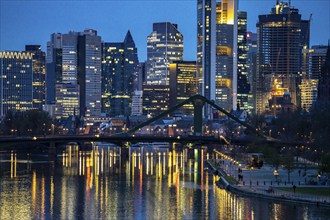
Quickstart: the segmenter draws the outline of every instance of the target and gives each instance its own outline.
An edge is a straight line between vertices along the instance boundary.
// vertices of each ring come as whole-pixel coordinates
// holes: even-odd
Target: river
[[[252,198],[238,196],[217,187],[215,183],[218,178],[209,173],[204,166],[204,160],[213,157],[212,153],[208,153],[206,149],[198,150],[179,149],[173,150],[166,148],[135,147],[128,150],[110,146],[94,146],[91,151],[79,151],[77,146],[68,146],[56,157],[51,157],[47,154],[24,153],[17,151],[0,151],[0,219],[94,219],[256,219],[330,219],[330,212],[314,206],[287,204]]]

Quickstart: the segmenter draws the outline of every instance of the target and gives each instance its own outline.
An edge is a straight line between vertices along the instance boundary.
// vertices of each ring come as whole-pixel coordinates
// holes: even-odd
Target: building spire
[[[124,44],[125,44],[130,47],[135,47],[135,43],[130,32],[130,30],[128,30],[124,40]]]

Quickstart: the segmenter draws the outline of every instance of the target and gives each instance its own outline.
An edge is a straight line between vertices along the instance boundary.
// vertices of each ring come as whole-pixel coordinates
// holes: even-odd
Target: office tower
[[[134,94],[132,97],[132,111],[131,115],[142,115],[143,105],[143,95],[142,97],[143,93],[142,90],[136,90],[135,89]]]
[[[204,96],[210,100],[216,100],[216,85],[215,81],[216,77],[216,37],[216,0],[198,0],[197,3],[197,79],[197,83],[198,93]],[[209,118],[212,114],[211,110],[207,104],[204,109],[204,117]]]
[[[152,85],[169,85],[169,64],[175,61],[179,61],[183,60],[183,35],[179,32],[177,24],[173,24],[169,22],[163,22],[159,23],[153,23],[153,32],[148,36],[147,41],[147,55],[146,70],[147,72],[146,76],[146,80],[147,84]]]
[[[330,45],[328,45],[326,57],[325,61],[321,69],[321,73],[319,77],[318,89],[317,102],[317,106],[315,107],[324,107],[324,105],[327,109],[327,111],[330,104]]]
[[[62,81],[62,34],[58,33],[53,33],[49,42],[47,42],[46,66],[46,104],[49,105],[53,105],[55,104],[56,90],[56,83],[61,83]]]
[[[66,118],[71,115],[80,115],[86,117],[86,120],[93,120],[100,116],[101,100],[101,38],[97,34],[95,30],[86,30],[83,32],[77,32],[71,31],[67,34],[55,33],[51,35],[51,40],[47,44],[47,81],[46,88],[47,104],[51,105],[55,105],[55,117],[59,119]]]
[[[317,94],[318,80],[314,79],[310,79],[304,78],[306,79],[302,79],[301,83],[299,86],[301,93],[301,107],[304,111],[309,112],[314,104],[317,100]]]
[[[285,3],[277,1],[275,8],[272,8],[271,14],[263,15],[259,15],[259,20],[257,24],[258,40],[256,90],[256,113],[261,114],[267,112],[275,114],[278,110],[271,108],[281,108],[280,104],[276,102],[277,98],[281,99],[285,94],[289,94],[293,105],[297,107],[300,103],[300,94],[298,86],[301,80],[301,71],[303,57],[302,50],[304,46],[309,47],[309,20],[302,20],[301,15],[298,10]],[[271,103],[267,100],[275,101]]]
[[[318,82],[321,75],[321,71],[326,59],[327,46],[320,45],[316,45],[311,48],[304,47],[303,52],[303,57],[302,80],[299,86],[301,93],[301,108],[307,112],[309,112],[317,101],[317,96]]]
[[[17,111],[24,111],[29,110],[33,108],[33,70],[33,54],[29,52],[0,52],[0,114],[1,117],[6,115],[10,111],[16,112]]]
[[[237,43],[238,37],[237,6],[238,2],[234,0],[224,0],[221,2],[217,2],[214,0],[199,0],[197,5],[198,9],[197,16],[197,72],[199,93],[203,95],[207,98],[214,101],[219,105],[228,111],[237,107]],[[204,112],[204,117],[211,117],[212,113],[209,107],[205,107]]]
[[[41,50],[41,46],[39,45],[26,45],[24,50],[33,54],[33,63],[32,67],[33,75],[33,108],[37,109],[42,110],[45,103],[45,86],[46,66],[46,62],[45,58],[46,56],[45,52]]]
[[[143,115],[147,115],[149,117],[154,117],[160,114],[164,111],[169,109],[169,93],[170,89],[168,85],[143,85]]]
[[[322,45],[314,45],[316,46],[312,46],[310,50],[308,51],[307,58],[309,63],[310,69],[308,74],[310,79],[319,79],[321,75],[321,71],[324,64],[326,60],[326,58],[328,46]]]
[[[47,56],[46,60],[47,64],[47,68],[46,77],[47,81],[46,88],[47,104],[51,105],[55,105],[55,117],[58,119],[67,118],[71,115],[79,115],[80,112],[79,107],[79,86],[77,81],[78,71],[78,32],[71,31],[67,34],[55,33],[51,34],[51,40],[47,44]]]
[[[102,112],[104,112],[111,116],[123,115],[127,116],[131,115],[132,102],[132,98],[134,90],[134,81],[137,81],[138,73],[138,65],[139,65],[136,46],[129,30],[123,42],[117,43],[103,43],[102,46]]]
[[[238,11],[238,21],[237,54],[238,54],[237,61],[237,103],[241,110],[246,110],[251,113],[253,107],[250,99],[252,98],[251,93],[250,79],[248,79],[252,77],[248,73],[248,62],[247,64],[248,56],[247,33],[247,13],[242,11]]]
[[[169,107],[171,108],[189,98],[197,93],[196,82],[197,84],[196,73],[196,61],[178,61],[170,64],[170,100]],[[193,115],[194,112],[194,108],[192,104],[187,104],[177,111],[181,112],[185,115]]]
[[[255,105],[254,96],[256,88],[256,70],[257,62],[256,64],[257,50],[257,33],[247,32],[247,42],[248,50],[247,61],[248,81],[250,85],[250,93],[248,99],[248,104],[249,108],[248,112],[251,113],[255,113],[255,109],[256,109]]]
[[[78,83],[80,87],[80,115],[85,117],[88,119],[95,119],[100,117],[101,113],[101,37],[97,35],[97,31],[89,29],[82,32],[80,32],[78,39]]]

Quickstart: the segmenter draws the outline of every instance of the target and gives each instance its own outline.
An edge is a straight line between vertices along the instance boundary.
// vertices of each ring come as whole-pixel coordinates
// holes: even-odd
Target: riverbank
[[[216,175],[220,175],[219,184],[221,188],[224,188],[229,191],[236,194],[248,197],[255,197],[275,201],[305,204],[330,209],[330,186],[309,185],[306,176],[302,176],[299,170],[290,172],[290,181],[284,181],[284,170],[279,170],[283,177],[281,178],[273,175],[272,167],[266,165],[260,169],[253,170],[241,169],[239,165],[234,163],[231,160],[221,159],[216,160],[207,160],[207,163],[211,170]],[[296,192],[299,187],[313,187],[329,189],[329,194],[324,196],[314,195],[309,195]],[[316,171],[314,170],[309,170],[308,175]],[[287,190],[281,190],[281,187],[285,187]],[[238,178],[239,174],[242,178]]]

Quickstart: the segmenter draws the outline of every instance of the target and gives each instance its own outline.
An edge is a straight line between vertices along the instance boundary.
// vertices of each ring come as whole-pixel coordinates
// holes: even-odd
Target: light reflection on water
[[[124,149],[113,147],[94,147],[92,151],[79,151],[77,146],[68,146],[55,161],[45,157],[12,152],[1,152],[0,157],[0,219],[252,219],[329,219],[330,215],[327,211],[313,207],[273,203],[265,200],[243,198],[227,192],[219,188],[215,184],[216,178],[204,171],[204,159],[214,157],[205,150],[171,150],[167,148],[150,149],[146,148],[136,148]]]

